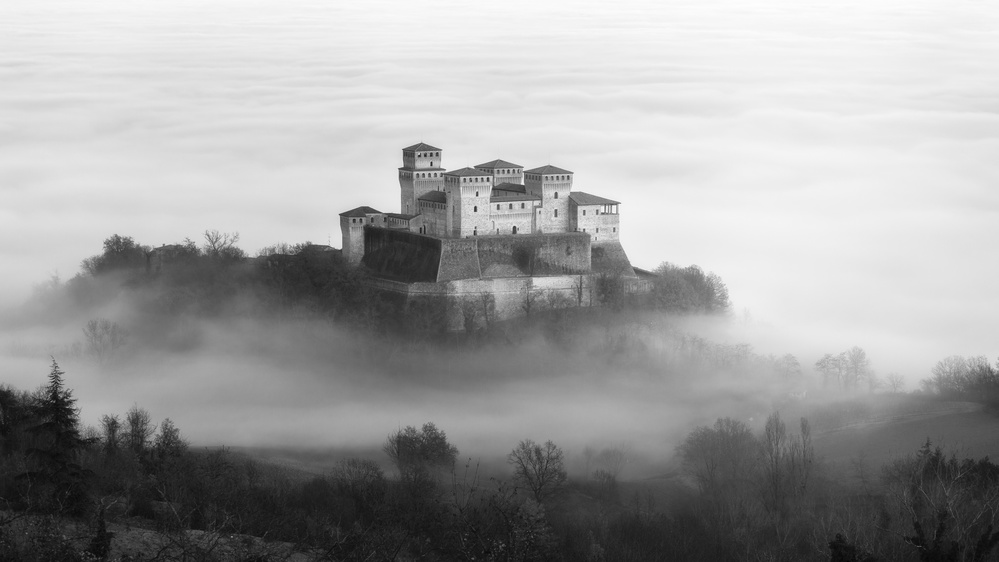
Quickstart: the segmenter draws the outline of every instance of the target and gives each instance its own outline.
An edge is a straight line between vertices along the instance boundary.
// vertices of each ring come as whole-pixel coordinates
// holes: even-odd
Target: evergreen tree
[[[63,511],[75,514],[81,513],[86,508],[89,473],[77,463],[77,457],[87,442],[80,436],[79,415],[71,390],[66,388],[62,377],[64,373],[53,358],[48,384],[35,407],[38,424],[28,428],[28,432],[34,436],[34,446],[27,450],[31,469],[20,476],[28,484],[29,498],[34,507],[46,511]]]

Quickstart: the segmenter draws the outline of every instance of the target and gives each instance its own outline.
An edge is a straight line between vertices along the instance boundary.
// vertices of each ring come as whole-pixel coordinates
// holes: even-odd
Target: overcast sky
[[[879,372],[898,370],[918,380],[936,360],[952,353],[999,355],[999,8],[993,2],[699,0],[632,2],[357,2],[290,0],[0,1],[0,299],[14,302],[54,272],[69,279],[110,233],[129,235],[145,245],[169,244],[211,229],[238,231],[248,254],[275,242],[340,243],[337,213],[361,205],[398,212],[400,149],[421,140],[444,149],[443,166],[453,169],[500,158],[530,167],[549,163],[575,171],[575,189],[621,201],[621,239],[635,266],[652,269],[664,260],[717,272],[729,286],[737,317],[750,316],[745,336],[762,351],[797,353],[808,366],[822,353],[864,346]]]

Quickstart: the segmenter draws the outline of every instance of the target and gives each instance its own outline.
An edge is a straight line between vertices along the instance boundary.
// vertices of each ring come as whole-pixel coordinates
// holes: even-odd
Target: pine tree
[[[35,446],[27,450],[33,468],[20,476],[28,482],[32,500],[36,507],[44,511],[64,511],[78,515],[86,508],[89,471],[84,470],[76,461],[86,442],[80,435],[79,424],[79,412],[71,390],[64,387],[63,377],[64,373],[53,358],[48,384],[34,410],[39,423],[27,429],[35,438]]]

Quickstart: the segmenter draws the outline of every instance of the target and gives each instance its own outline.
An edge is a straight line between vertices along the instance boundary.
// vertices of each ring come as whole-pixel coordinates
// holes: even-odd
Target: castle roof
[[[541,174],[572,174],[573,172],[550,165],[546,165],[535,169],[527,170],[526,173]]]
[[[402,149],[405,151],[441,151],[442,149],[421,142],[419,143]]]
[[[474,166],[477,168],[495,169],[498,168],[518,168],[522,169],[524,167],[519,165],[508,162],[503,160],[498,159],[496,160]]]
[[[343,217],[363,217],[372,214],[381,214],[381,212],[377,210],[367,206],[362,206],[339,214]]]
[[[497,195],[494,191],[490,198],[491,202],[515,201],[538,200],[542,200],[541,196],[532,194],[522,193],[515,193],[509,192]]]
[[[430,191],[418,197],[418,200],[422,200],[430,202],[439,203],[446,203],[447,200],[446,193],[442,191]]]
[[[526,189],[524,185],[506,182],[495,185],[493,188],[493,191],[505,191],[510,192],[525,193]]]
[[[619,205],[619,202],[583,192],[570,192],[569,198],[578,205]]]
[[[445,175],[458,176],[466,177],[467,176],[490,176],[490,174],[482,171],[467,167],[461,169],[448,172],[445,172]]]

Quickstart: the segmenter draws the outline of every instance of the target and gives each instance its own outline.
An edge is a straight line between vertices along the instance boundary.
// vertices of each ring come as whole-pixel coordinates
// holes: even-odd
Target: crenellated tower
[[[537,209],[536,224],[539,232],[546,233],[569,232],[569,196],[571,191],[573,172],[550,165],[524,171],[526,193],[541,197],[541,207]]]
[[[467,168],[444,173],[444,182],[447,195],[447,231],[451,237],[464,237],[490,234],[492,230],[489,207],[492,190],[492,175],[488,172]]]
[[[421,142],[415,145],[402,149],[403,155],[403,167],[399,168],[399,178],[401,194],[401,200],[400,213],[407,215],[415,215],[420,213],[419,206],[417,202],[421,196],[431,191],[443,191],[444,187],[443,177],[445,169],[442,165],[442,149]]]

